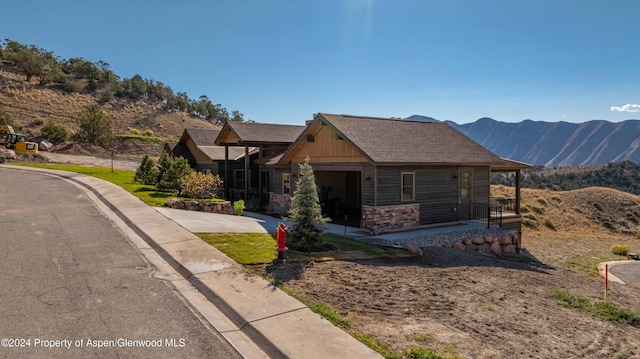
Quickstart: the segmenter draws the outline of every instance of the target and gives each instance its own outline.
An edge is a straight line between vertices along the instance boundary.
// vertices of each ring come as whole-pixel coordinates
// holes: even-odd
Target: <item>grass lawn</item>
[[[175,197],[174,195],[158,191],[152,186],[135,183],[133,180],[135,172],[116,169],[113,174],[109,168],[73,165],[43,164],[18,164],[24,166],[60,170],[79,173],[99,178],[119,186],[131,193],[148,205],[159,207],[163,206],[167,199]]]
[[[255,264],[270,263],[278,256],[275,249],[276,245],[273,235],[265,233],[234,233],[214,234],[200,233],[196,235],[208,243],[212,245],[230,257],[239,264],[248,265]]]
[[[218,249],[240,264],[247,265],[272,263],[277,257],[275,238],[270,234],[262,233],[236,233],[214,234],[201,233],[196,235]],[[293,251],[287,253],[288,260],[297,261],[305,261],[338,257],[342,259],[355,259],[406,256],[408,251],[393,248],[368,244],[326,232],[323,236],[325,242],[332,244],[337,247],[337,251],[327,252],[306,253]]]

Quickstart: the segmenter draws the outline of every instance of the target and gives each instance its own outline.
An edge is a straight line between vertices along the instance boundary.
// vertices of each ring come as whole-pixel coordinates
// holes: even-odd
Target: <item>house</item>
[[[283,153],[262,160],[263,171],[269,173],[269,200],[272,209],[283,211],[288,208],[298,174],[298,165],[307,158],[313,167],[323,211],[339,223],[343,221],[374,233],[476,219],[498,219],[491,211],[490,184],[491,172],[516,172],[517,179],[516,208],[510,228],[519,231],[521,220],[519,213],[519,171],[529,165],[502,159],[445,123],[429,122],[318,113]],[[216,143],[223,143],[222,131]]]
[[[208,171],[215,175],[219,175],[223,180],[223,184],[226,190],[232,191],[243,187],[242,177],[239,182],[237,178],[225,176],[225,158],[229,161],[230,174],[235,169],[244,169],[244,156],[256,156],[258,149],[254,147],[248,147],[246,153],[244,148],[219,146],[215,145],[215,140],[221,131],[217,130],[193,129],[185,129],[178,142],[174,144],[170,143],[165,143],[164,150],[173,158],[182,157],[186,159],[191,167],[196,170],[203,172]],[[229,177],[229,181],[225,180]]]
[[[273,190],[270,185],[274,182],[270,176],[271,172],[266,166],[267,162],[272,161],[282,155],[304,130],[306,126],[241,122],[227,121],[213,143],[226,149],[230,155],[226,157],[225,165],[222,172],[226,172],[225,177],[233,176],[236,182],[235,190],[227,194],[228,199],[234,196],[242,198],[246,201],[256,200],[259,204],[248,203],[252,209],[268,201],[267,194]],[[257,149],[257,155],[252,157],[244,155],[244,167],[233,167],[231,154],[237,151],[250,152],[252,148]]]

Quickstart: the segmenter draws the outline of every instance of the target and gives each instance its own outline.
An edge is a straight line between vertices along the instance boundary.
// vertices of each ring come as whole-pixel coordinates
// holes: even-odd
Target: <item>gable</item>
[[[215,142],[215,143],[219,145],[230,144],[238,144],[240,140],[238,136],[230,129],[228,125],[225,125],[225,126],[217,138]]]
[[[316,121],[312,126],[296,145],[289,156],[290,160],[295,163],[303,162],[307,156],[310,158],[311,163],[327,163],[331,162],[344,163],[356,163],[368,162],[368,159],[363,156],[360,151],[339,135],[337,131],[330,126],[324,124],[320,121]]]

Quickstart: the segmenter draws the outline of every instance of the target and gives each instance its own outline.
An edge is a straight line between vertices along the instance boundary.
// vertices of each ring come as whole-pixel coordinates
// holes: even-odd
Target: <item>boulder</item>
[[[485,242],[483,237],[476,237],[471,240],[471,243],[480,245],[484,243]]]
[[[505,245],[514,243],[511,236],[507,234],[508,235],[502,235],[499,240],[500,244]]]
[[[493,242],[492,244],[491,242],[490,248],[491,252],[496,253],[501,253],[502,251],[502,247],[499,242]]]
[[[469,245],[471,244],[471,240],[467,238],[465,239],[461,242],[465,245]]]
[[[465,250],[466,248],[465,244],[464,244],[461,242],[456,242],[453,244],[453,248],[459,249],[461,250]]]
[[[483,237],[484,241],[484,242],[488,243],[492,243],[494,241],[494,237],[490,235],[486,235]]]
[[[53,146],[52,143],[46,140],[43,140],[38,143],[38,149],[42,151],[49,151],[52,147]]]
[[[423,255],[423,251],[419,247],[412,243],[409,243],[405,245],[405,247],[408,251],[417,256],[421,256]]]
[[[512,244],[508,244],[503,246],[503,251],[507,253],[515,253],[516,251],[516,245]]]

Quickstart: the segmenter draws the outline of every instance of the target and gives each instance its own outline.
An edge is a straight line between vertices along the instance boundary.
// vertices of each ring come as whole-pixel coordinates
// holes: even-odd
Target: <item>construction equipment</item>
[[[0,137],[4,139],[7,134],[13,134],[15,133],[11,125],[0,125]]]
[[[12,149],[18,152],[29,153],[34,154],[38,152],[38,144],[34,142],[27,142],[25,135],[21,134],[16,134],[11,126],[7,125],[0,125],[0,145],[2,145],[8,149]]]

